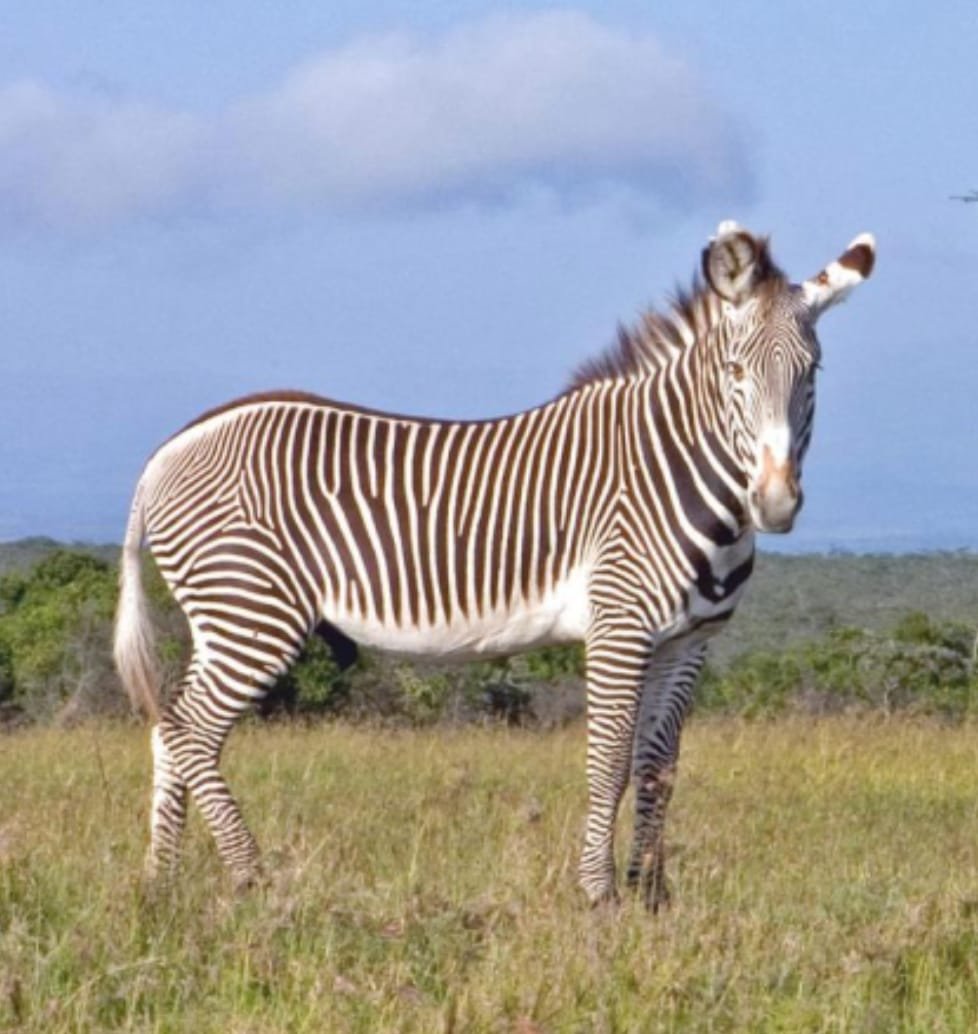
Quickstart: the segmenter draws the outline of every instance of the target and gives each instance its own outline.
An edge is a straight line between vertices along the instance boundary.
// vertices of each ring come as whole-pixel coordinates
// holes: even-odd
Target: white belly
[[[468,618],[458,617],[449,622],[432,626],[396,625],[351,615],[331,606],[325,608],[323,617],[360,645],[395,654],[452,657],[467,657],[513,653],[535,646],[582,640],[588,627],[590,609],[587,592],[588,570],[577,568],[553,590],[538,600],[519,602],[515,607]]]

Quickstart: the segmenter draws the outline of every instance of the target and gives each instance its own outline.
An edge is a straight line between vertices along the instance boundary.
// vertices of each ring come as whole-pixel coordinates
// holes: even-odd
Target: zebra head
[[[703,273],[725,310],[717,340],[718,375],[729,445],[746,476],[748,512],[757,531],[789,532],[802,505],[801,467],[811,436],[814,412],[815,377],[821,351],[814,327],[821,313],[841,300],[873,270],[876,243],[869,233],[857,237],[839,258],[801,285],[790,283],[770,259],[766,240],[757,238],[732,222],[724,222],[703,253]]]

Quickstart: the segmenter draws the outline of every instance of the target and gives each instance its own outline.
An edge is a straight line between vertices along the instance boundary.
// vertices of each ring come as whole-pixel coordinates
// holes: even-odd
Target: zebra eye
[[[727,370],[729,374],[735,382],[739,382],[743,380],[746,375],[746,371],[741,363],[734,361],[727,363]]]

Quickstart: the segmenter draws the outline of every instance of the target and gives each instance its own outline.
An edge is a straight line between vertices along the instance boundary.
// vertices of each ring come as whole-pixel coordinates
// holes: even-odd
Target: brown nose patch
[[[769,481],[776,478],[783,481],[789,492],[793,496],[797,496],[799,487],[795,465],[790,459],[781,464],[777,464],[769,447],[765,446],[763,451],[762,462],[761,483],[762,487],[767,485]]]

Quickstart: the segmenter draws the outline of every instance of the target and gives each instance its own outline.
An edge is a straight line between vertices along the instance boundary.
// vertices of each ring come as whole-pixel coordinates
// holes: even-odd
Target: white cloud
[[[0,90],[0,214],[8,221],[75,227],[100,224],[135,214],[161,214],[188,200],[188,194],[203,181],[198,149],[208,130],[190,114],[166,111],[143,104],[95,97],[74,98],[62,96],[40,85],[26,81]]]
[[[742,200],[751,190],[750,168],[741,127],[718,106],[688,66],[667,54],[653,37],[609,28],[580,13],[553,12],[491,19],[461,27],[434,40],[395,35],[363,39],[298,66],[276,87],[207,117],[103,96],[70,97],[27,82],[0,89],[0,212],[8,218],[62,225],[101,224],[127,218],[260,204],[271,208],[318,205],[340,208],[508,198],[526,187],[544,187],[564,197],[621,185],[668,208],[687,209],[704,200]]]

